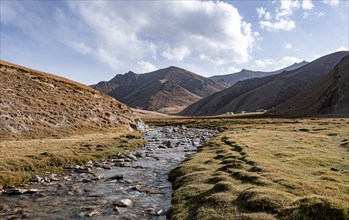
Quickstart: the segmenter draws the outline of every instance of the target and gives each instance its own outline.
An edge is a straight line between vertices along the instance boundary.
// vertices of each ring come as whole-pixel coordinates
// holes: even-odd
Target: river
[[[151,219],[158,220],[167,219],[166,213],[170,206],[172,190],[171,184],[168,180],[168,173],[177,166],[187,157],[196,152],[196,148],[217,132],[211,130],[182,127],[172,127],[168,126],[155,128],[145,132],[142,137],[146,140],[146,145],[142,148],[135,151],[116,154],[106,160],[95,163],[90,162],[82,166],[65,165],[69,174],[61,175],[56,175],[48,173],[46,177],[33,178],[33,182],[20,188],[11,188],[4,190],[0,196],[0,219],[129,219]]]

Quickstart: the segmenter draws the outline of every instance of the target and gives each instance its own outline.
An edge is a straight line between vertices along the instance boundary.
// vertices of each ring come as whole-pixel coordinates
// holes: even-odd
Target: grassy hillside
[[[222,120],[216,119],[202,119],[202,126],[219,128],[223,131],[200,148],[198,153],[188,159],[170,173],[170,179],[173,183],[174,192],[171,210],[169,214],[171,219],[348,219],[349,195],[349,135],[348,131],[349,119],[336,118],[280,119],[265,118],[257,119],[226,119]],[[180,121],[172,119],[174,124]],[[167,120],[166,124],[170,124],[172,120]],[[182,119],[181,123],[186,123]]]
[[[81,164],[90,160],[96,160],[110,155],[115,152],[140,147],[143,143],[139,133],[130,131],[131,127],[136,128],[136,120],[131,109],[125,105],[87,86],[57,76],[9,63],[1,61],[0,66],[0,183],[0,189],[4,186],[25,181],[33,174],[48,171],[61,172],[63,167],[66,163]]]
[[[8,138],[35,137],[51,135],[54,136],[77,134],[83,131],[94,131],[104,129],[122,127],[126,129],[130,126],[135,127],[135,119],[133,113],[127,106],[104,94],[87,86],[57,76],[13,64],[2,61],[0,63],[0,92],[1,96],[0,103],[0,139]]]

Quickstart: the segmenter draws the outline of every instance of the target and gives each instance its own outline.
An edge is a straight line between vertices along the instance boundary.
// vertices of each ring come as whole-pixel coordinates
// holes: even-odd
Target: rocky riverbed
[[[147,143],[145,147],[136,151],[116,154],[105,160],[96,163],[90,162],[81,167],[68,164],[65,167],[68,172],[65,176],[48,173],[45,177],[33,176],[31,183],[16,187],[6,189],[0,192],[0,219],[87,219],[166,219],[166,212],[170,206],[172,189],[171,184],[168,180],[168,173],[189,155],[195,153],[196,147],[202,145],[205,140],[217,132],[209,130],[182,127],[161,127],[150,130],[144,133],[144,138]]]

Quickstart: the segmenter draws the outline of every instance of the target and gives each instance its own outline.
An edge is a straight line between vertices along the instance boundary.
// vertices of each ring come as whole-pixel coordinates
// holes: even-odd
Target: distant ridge
[[[208,77],[220,83],[229,85],[230,86],[238,82],[238,81],[242,81],[248,79],[255,78],[259,78],[267,76],[275,75],[285,71],[289,71],[297,69],[309,63],[310,62],[304,61],[301,62],[292,64],[292,65],[279,70],[268,72],[259,71],[255,71],[244,69],[243,69],[239,72],[230,74],[222,75],[217,75],[210,77]]]
[[[136,128],[135,119],[132,112],[127,106],[100,92],[82,84],[60,77],[0,60],[0,92],[1,96],[0,103],[0,137],[41,136],[60,134],[71,134],[80,132],[83,130],[93,130],[114,127]]]
[[[229,112],[239,113],[243,111],[250,112],[254,112],[258,110],[266,110],[280,105],[299,93],[332,70],[337,63],[344,57],[348,55],[348,50],[327,55],[313,61],[297,69],[270,76],[259,78],[255,78],[241,81],[222,91],[209,96],[189,106],[178,114],[185,115],[217,115]]]
[[[109,81],[104,81],[92,86],[94,88],[117,99],[126,104],[134,108],[138,108],[146,110],[162,112],[163,113],[175,113],[180,111],[189,105],[209,95],[222,90],[227,87],[212,80],[181,68],[172,66],[170,67],[147,73],[141,74],[137,74],[130,71],[125,74],[119,74]]]
[[[307,115],[330,114],[349,114],[349,56],[346,56],[336,65],[334,69],[312,85],[306,89],[284,103],[281,104],[274,109],[268,112],[269,114],[294,115]]]

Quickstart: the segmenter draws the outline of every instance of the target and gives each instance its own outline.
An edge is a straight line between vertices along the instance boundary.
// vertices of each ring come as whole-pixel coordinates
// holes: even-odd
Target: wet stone
[[[20,195],[25,193],[29,191],[27,189],[15,188],[10,188],[12,189],[8,189],[8,190],[4,192],[8,195]]]
[[[124,208],[118,207],[114,207],[114,209],[113,209],[116,215],[117,213],[117,215],[121,214],[127,210]]]
[[[76,172],[81,173],[87,173],[91,172],[91,169],[86,167],[78,167],[77,169],[76,167]]]
[[[119,174],[112,176],[107,179],[111,180],[121,180],[125,177],[122,175],[117,175]]]
[[[123,199],[119,201],[114,204],[115,205],[119,207],[128,207],[133,205],[133,202],[129,199]]]
[[[65,175],[56,175],[48,172],[41,181],[35,183],[35,190],[32,184],[4,189],[0,197],[1,203],[8,205],[0,207],[0,219],[9,219],[13,218],[20,219],[28,213],[30,219],[128,219],[150,219],[155,220],[166,219],[166,214],[171,204],[171,197],[172,189],[171,184],[168,180],[168,173],[177,166],[187,157],[195,153],[196,147],[192,144],[202,144],[205,138],[211,137],[215,132],[207,130],[177,127],[169,127],[155,128],[144,133],[144,139],[147,144],[142,148],[132,152],[116,153],[107,159],[96,162],[89,161],[84,166],[68,164],[64,166],[69,173]],[[21,210],[26,207],[28,211],[14,211],[18,206]],[[103,169],[108,166],[113,169]],[[161,144],[165,148],[158,148]],[[97,181],[104,178],[106,181]]]
[[[166,149],[167,147],[163,145],[159,145],[158,148],[161,149]]]
[[[112,166],[110,165],[103,165],[102,168],[105,169],[112,169]]]
[[[35,175],[31,177],[31,182],[41,182],[42,180],[42,178],[37,175]]]

